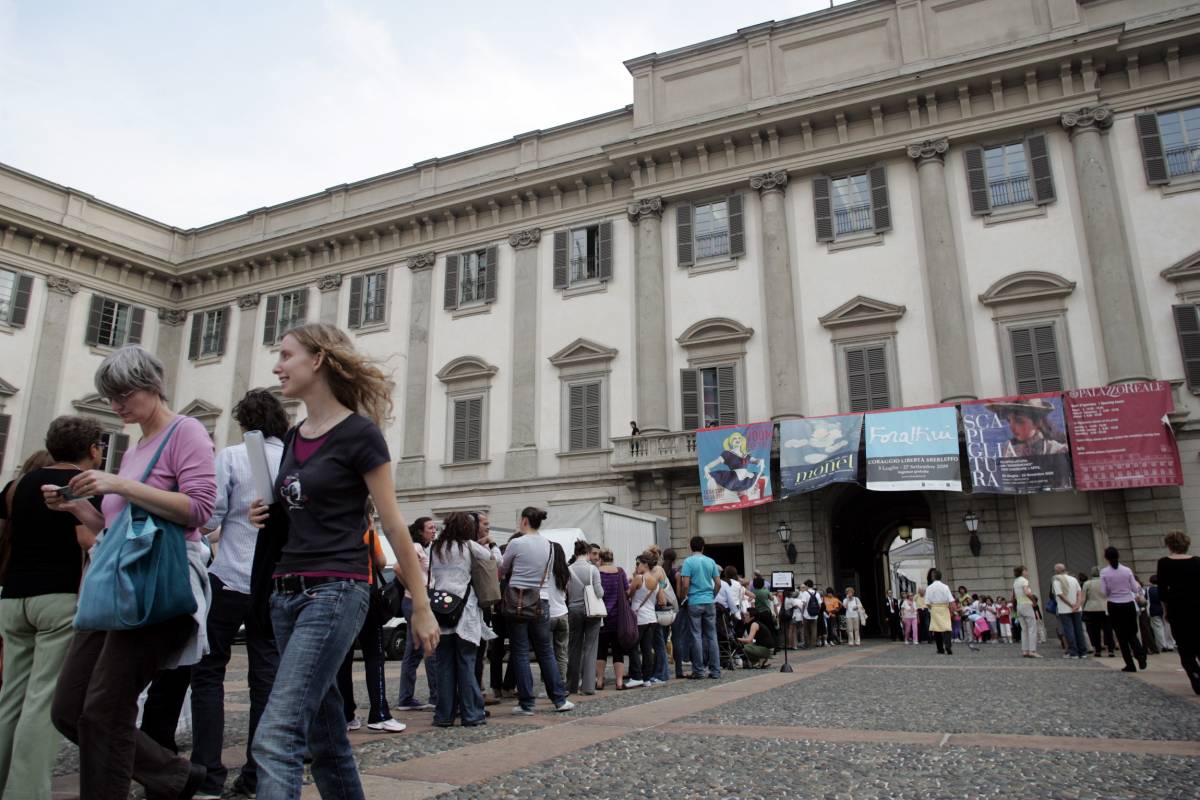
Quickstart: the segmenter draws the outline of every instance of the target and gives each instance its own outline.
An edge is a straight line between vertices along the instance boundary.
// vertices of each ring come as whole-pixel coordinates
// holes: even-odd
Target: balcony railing
[[[843,235],[871,229],[875,226],[872,217],[870,203],[834,209],[834,217],[837,235]]]
[[[634,471],[675,467],[697,467],[696,431],[681,432],[647,433],[632,437],[615,437],[611,439],[612,451],[609,467],[618,471]],[[777,454],[779,446],[778,429],[773,433],[772,452]]]
[[[1033,198],[1029,175],[1018,175],[1007,178],[988,182],[991,206],[996,207],[1031,202]]]
[[[1200,143],[1167,149],[1165,154],[1169,175],[1173,177],[1200,173]]]
[[[715,232],[695,235],[695,259],[703,259],[727,255],[729,251],[729,239],[727,231],[713,231]]]

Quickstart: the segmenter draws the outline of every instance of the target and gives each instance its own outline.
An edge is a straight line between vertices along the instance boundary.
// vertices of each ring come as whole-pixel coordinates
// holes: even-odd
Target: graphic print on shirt
[[[307,503],[308,497],[304,495],[298,473],[291,473],[284,478],[281,485],[281,495],[287,504],[290,510],[303,510]]]

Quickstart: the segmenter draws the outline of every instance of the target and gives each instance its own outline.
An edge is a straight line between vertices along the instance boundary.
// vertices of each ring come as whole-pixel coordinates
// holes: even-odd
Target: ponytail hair
[[[1104,552],[1104,557],[1115,570],[1119,563],[1119,551],[1114,546],[1108,546]]]
[[[338,402],[352,411],[368,417],[378,426],[383,427],[391,420],[394,404],[392,398],[393,382],[376,361],[358,353],[346,333],[335,326],[324,323],[307,323],[290,329],[284,334],[292,336],[309,354],[323,357],[322,367],[319,371],[324,377]]]
[[[527,520],[531,529],[538,530],[543,522],[547,519],[548,515],[546,511],[535,507],[530,506],[525,508],[521,513],[521,517]]]

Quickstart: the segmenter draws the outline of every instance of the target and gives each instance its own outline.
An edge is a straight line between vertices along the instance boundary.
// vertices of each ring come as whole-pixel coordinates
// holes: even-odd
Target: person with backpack
[[[818,642],[818,622],[822,613],[822,605],[819,592],[815,588],[814,581],[810,579],[804,581],[804,589],[800,592],[799,604],[802,611],[801,618],[803,629],[803,638],[802,649],[808,649],[816,646]]]

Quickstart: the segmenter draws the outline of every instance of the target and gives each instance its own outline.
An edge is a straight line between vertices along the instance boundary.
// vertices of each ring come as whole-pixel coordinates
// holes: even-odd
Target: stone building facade
[[[855,583],[873,604],[883,594],[883,553],[901,525],[927,527],[950,579],[992,594],[1005,591],[1014,563],[1030,564],[1037,585],[1055,559],[1085,570],[1109,542],[1129,552],[1138,571],[1152,570],[1164,530],[1199,521],[1200,256],[1200,5],[1180,0],[859,0],[805,16],[753,26],[712,41],[629,60],[634,102],[625,108],[352,183],[200,228],[180,230],[9,167],[0,167],[0,418],[4,472],[11,475],[57,413],[84,412],[105,421],[112,464],[130,435],[95,395],[89,379],[103,355],[121,342],[142,341],[167,362],[173,405],[205,422],[220,447],[237,435],[229,410],[246,389],[269,385],[279,335],[293,320],[318,319],[347,327],[361,350],[388,361],[396,376],[396,420],[388,430],[402,507],[411,515],[484,508],[506,528],[522,506],[609,502],[667,516],[677,547],[699,530],[724,560],[750,570],[790,569],[825,584]],[[692,429],[711,422],[750,421],[924,404],[1148,378],[1171,380],[1187,486],[1176,488],[1011,498],[964,494],[873,493],[843,486],[745,512],[701,513]],[[980,516],[980,553],[972,554],[962,519],[969,509]],[[774,533],[782,520],[791,527],[795,564]]]

